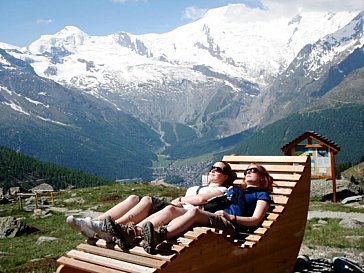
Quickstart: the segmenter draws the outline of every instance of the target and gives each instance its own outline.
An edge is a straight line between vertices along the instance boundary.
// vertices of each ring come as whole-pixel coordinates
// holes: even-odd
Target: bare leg
[[[184,214],[187,210],[183,208],[170,205],[159,211],[153,214],[146,218],[142,221],[137,224],[138,227],[142,227],[144,223],[149,221],[152,222],[155,227],[158,227],[167,224],[172,220]]]
[[[119,224],[124,224],[130,221],[135,222],[133,223],[138,223],[147,217],[148,217],[150,210],[152,206],[152,198],[148,196],[143,196],[140,200],[136,205],[121,216],[119,218],[115,219],[115,222]]]
[[[191,227],[196,224],[201,225],[207,225],[209,221],[209,215],[205,212],[196,207],[186,210],[172,206],[168,206],[160,212],[154,214],[148,218],[141,228],[143,237],[143,247],[146,252],[151,254],[155,253],[157,245],[166,239],[169,239],[181,234],[187,230]],[[155,228],[160,226],[164,223],[168,223],[170,221],[166,228],[164,228],[158,231],[157,232]]]
[[[118,219],[128,212],[129,211],[135,206],[139,203],[140,200],[138,196],[134,195],[129,195],[125,200],[121,202],[102,214],[95,218],[94,220],[102,220],[106,218],[107,216],[111,216],[114,220]]]
[[[170,221],[167,227],[167,239],[172,238],[182,233],[187,230],[194,225],[200,225],[204,226],[208,225],[209,219],[208,215],[204,212],[197,208],[192,208],[187,211],[187,212],[180,216]]]

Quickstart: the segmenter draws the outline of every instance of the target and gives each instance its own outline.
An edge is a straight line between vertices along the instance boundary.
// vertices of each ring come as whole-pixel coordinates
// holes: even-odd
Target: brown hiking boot
[[[128,250],[135,246],[136,242],[137,232],[136,228],[137,229],[136,225],[132,222],[128,222],[127,224],[117,224],[110,216],[105,219],[107,230],[111,233],[116,237],[115,243],[122,249],[124,250]]]
[[[143,247],[146,252],[150,254],[155,254],[157,246],[166,239],[167,228],[164,226],[160,227],[157,232],[154,229],[154,225],[150,222],[146,222],[142,227],[143,243]]]

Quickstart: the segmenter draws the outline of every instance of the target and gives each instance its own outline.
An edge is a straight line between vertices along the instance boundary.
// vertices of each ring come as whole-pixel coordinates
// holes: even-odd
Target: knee
[[[140,200],[140,202],[147,204],[152,204],[152,198],[149,196],[143,196]]]
[[[177,209],[175,206],[170,205],[166,206],[166,207],[162,209],[162,213],[163,213],[167,215],[174,215],[176,213]]]
[[[130,202],[134,203],[138,203],[140,198],[138,197],[140,196],[135,195],[131,195],[127,197],[127,200]]]
[[[187,212],[188,215],[192,217],[194,217],[200,214],[201,211],[200,210],[198,207],[192,207],[194,208],[190,208]]]

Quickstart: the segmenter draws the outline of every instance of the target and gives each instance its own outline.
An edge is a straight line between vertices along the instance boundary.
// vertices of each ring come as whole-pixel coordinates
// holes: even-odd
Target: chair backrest
[[[263,165],[274,179],[273,186],[273,190],[271,194],[272,202],[271,208],[268,213],[265,219],[259,227],[251,229],[247,232],[241,233],[234,241],[242,247],[252,247],[256,245],[279,218],[286,208],[288,202],[294,189],[299,181],[302,180],[302,176],[305,172],[307,173],[308,158],[305,156],[252,156],[230,155],[223,156],[223,161],[228,162],[233,171],[237,173],[237,178],[233,184],[238,185],[243,184],[244,176],[244,172],[248,167],[250,163],[259,163]]]

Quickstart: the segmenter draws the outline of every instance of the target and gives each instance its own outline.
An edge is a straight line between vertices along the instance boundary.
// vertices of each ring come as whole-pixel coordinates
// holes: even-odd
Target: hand
[[[181,207],[184,205],[182,204],[184,203],[180,202],[180,198],[177,198],[173,200],[172,199],[171,204],[176,206]]]
[[[227,216],[229,215],[223,210],[219,210],[215,212],[216,213],[213,213],[217,215],[225,218],[228,219]]]
[[[219,210],[214,213],[217,215],[223,217],[228,220],[231,221],[232,221],[232,216],[234,219],[234,216],[227,213],[223,210]]]

